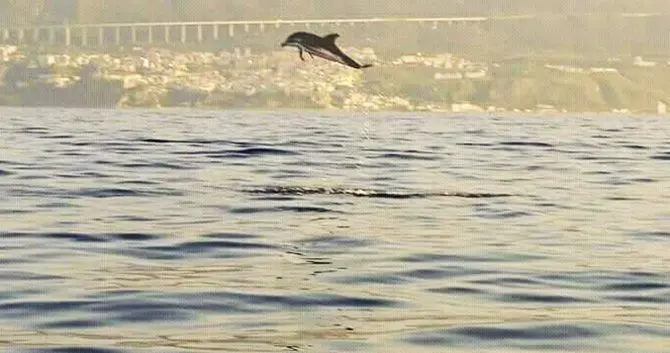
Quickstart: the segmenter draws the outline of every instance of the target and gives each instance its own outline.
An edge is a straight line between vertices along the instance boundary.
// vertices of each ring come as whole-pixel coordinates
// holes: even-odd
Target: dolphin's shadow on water
[[[374,189],[333,187],[305,186],[263,186],[244,189],[241,191],[252,194],[261,194],[293,196],[302,195],[343,195],[357,197],[377,198],[400,199],[439,197],[483,198],[493,198],[518,196],[520,195],[501,193],[479,193],[457,192],[398,192]]]

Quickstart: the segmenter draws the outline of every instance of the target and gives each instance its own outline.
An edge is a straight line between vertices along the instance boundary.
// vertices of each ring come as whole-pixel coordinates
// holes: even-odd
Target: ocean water
[[[622,116],[470,116],[413,113],[217,112],[194,110],[114,110],[0,108],[0,350],[4,352],[388,352],[669,352],[670,335],[670,120],[662,117]]]

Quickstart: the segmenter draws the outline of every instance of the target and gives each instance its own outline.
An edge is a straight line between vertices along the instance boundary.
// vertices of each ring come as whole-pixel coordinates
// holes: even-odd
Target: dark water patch
[[[59,153],[60,156],[79,157],[86,157],[94,155],[91,153],[76,151],[65,151],[67,152],[63,152]]]
[[[40,137],[43,139],[71,139],[76,137],[75,135],[67,134],[55,134],[53,135],[48,135]]]
[[[395,153],[386,153],[375,156],[370,158],[390,159],[411,160],[425,160],[429,161],[440,160],[441,158],[437,156],[428,156],[415,154],[405,153],[401,153],[397,152]]]
[[[44,317],[45,314],[69,311],[79,311],[84,310],[89,305],[97,303],[93,301],[71,300],[45,301],[24,301],[18,302],[0,303],[0,314],[4,317]]]
[[[320,254],[338,254],[349,253],[358,249],[364,248],[372,245],[371,241],[366,238],[360,238],[348,236],[334,235],[327,236],[319,236],[301,240],[297,242],[300,250]]]
[[[293,201],[298,199],[299,198],[288,196],[258,196],[251,198],[252,200],[263,201]]]
[[[670,152],[664,152],[664,153],[651,156],[650,158],[656,160],[670,160]]]
[[[644,183],[654,183],[659,181],[657,179],[649,178],[634,178],[630,179],[631,182]]]
[[[232,156],[261,156],[266,155],[289,156],[295,156],[300,154],[293,151],[282,149],[273,148],[255,147],[251,147],[235,150],[230,150],[223,153]]]
[[[26,180],[30,181],[35,180],[42,180],[51,179],[52,177],[48,175],[27,174],[26,174],[22,174],[24,175],[20,175],[16,178],[19,180]],[[38,168],[27,168],[25,169],[29,169],[33,170]]]
[[[240,147],[252,147],[262,145],[268,145],[255,141],[238,141],[222,139],[204,139],[200,138],[186,139],[173,139],[151,138],[141,138],[133,140],[133,141],[150,144],[178,144],[187,145],[195,147],[199,146],[218,145],[232,145]]]
[[[577,160],[592,161],[599,161],[604,163],[598,163],[601,164],[610,163],[614,162],[623,161],[634,161],[637,159],[630,157],[615,157],[599,156],[589,155],[586,155],[582,156],[576,156],[573,158]]]
[[[226,292],[214,292],[207,295],[224,300],[232,300],[254,306],[268,306],[280,309],[290,308],[293,309],[306,309],[316,307],[350,307],[363,308],[394,307],[399,306],[401,302],[386,299],[366,297],[358,297],[333,294],[316,294],[294,295],[277,295],[259,294]]]
[[[94,328],[107,325],[106,323],[100,320],[81,319],[79,320],[67,320],[57,321],[35,325],[35,328],[42,329],[87,329]]]
[[[428,289],[429,292],[434,293],[442,294],[459,295],[473,295],[484,294],[485,292],[479,289],[467,287],[443,287],[439,288],[434,288]]]
[[[22,134],[35,135],[44,135],[48,134],[49,129],[45,127],[41,127],[36,126],[32,127],[26,127],[21,129],[20,128],[18,132]]]
[[[0,169],[0,177],[6,176],[14,174],[14,173],[11,172],[6,170]]]
[[[141,233],[111,233],[105,234],[105,238],[110,238],[115,240],[130,241],[146,241],[158,239],[163,238],[163,236],[155,234]]]
[[[457,143],[454,145],[460,146],[479,147],[490,147],[495,145],[492,143],[478,143],[466,142],[464,143]]]
[[[599,287],[603,290],[624,291],[641,291],[661,289],[670,288],[670,283],[650,282],[620,282],[618,283],[614,283],[606,284]]]
[[[123,185],[127,184],[134,185],[158,185],[162,183],[154,181],[148,180],[123,180],[125,181],[120,181],[115,184]]]
[[[331,259],[320,257],[309,257],[304,259],[306,263],[314,265],[329,265],[333,263]]]
[[[445,266],[441,268],[429,268],[409,270],[398,272],[397,275],[404,277],[422,280],[433,280],[440,279],[461,277],[475,275],[489,274],[493,271],[481,270],[469,267],[455,266]]]
[[[68,240],[78,242],[104,242],[109,241],[102,236],[81,233],[59,232],[55,232],[53,233],[40,233],[36,234],[38,237],[55,239],[62,240]]]
[[[424,345],[451,345],[463,342],[463,338],[479,341],[522,340],[565,340],[590,338],[600,336],[598,332],[582,327],[574,325],[560,325],[540,325],[516,328],[492,327],[481,326],[481,327],[469,326],[458,328],[412,335],[408,340],[410,343]]]
[[[548,303],[561,304],[563,305],[571,303],[589,303],[593,301],[585,299],[571,296],[559,295],[535,294],[515,293],[513,294],[508,294],[502,295],[497,297],[497,300],[505,302],[524,303],[536,302],[541,303]]]
[[[192,256],[201,257],[207,255],[211,258],[234,258],[256,256],[261,256],[260,250],[269,250],[278,249],[278,247],[270,244],[254,242],[249,242],[226,240],[206,240],[202,241],[194,241],[186,242],[170,245],[162,245],[115,249],[113,251],[119,254],[143,259],[168,260],[180,260]]]
[[[35,211],[31,210],[11,209],[3,209],[1,210],[0,211],[0,215],[15,215],[24,214],[35,213]]]
[[[488,254],[487,256],[461,255],[437,253],[416,253],[418,254],[413,254],[399,258],[398,261],[414,263],[437,262],[457,262],[455,263],[464,262],[512,262],[536,260],[546,258],[538,255],[517,254],[511,253]]]
[[[126,350],[112,349],[101,348],[89,347],[77,347],[71,346],[73,347],[47,348],[22,350],[16,353],[126,353],[131,352]]]
[[[622,147],[630,149],[639,150],[646,150],[650,148],[642,145],[634,144],[623,144]]]
[[[663,295],[660,294],[656,295],[627,295],[607,296],[606,298],[610,300],[618,301],[623,302],[640,303],[655,304],[666,304],[670,303],[670,292]]]
[[[178,245],[178,251],[183,252],[202,252],[219,249],[219,248],[230,249],[276,249],[277,247],[272,245],[260,243],[254,243],[234,241],[214,240],[209,241],[203,241],[185,242]]]
[[[277,206],[275,207],[248,207],[232,208],[228,211],[233,214],[253,214],[257,213],[280,212],[310,213],[344,213],[344,212],[322,207],[310,206]]]
[[[421,193],[401,192],[352,188],[330,187],[311,187],[289,186],[264,186],[266,187],[248,188],[243,190],[243,192],[254,194],[268,194],[291,195],[344,195],[358,197],[378,198],[401,199],[437,197],[485,198],[506,197],[515,196],[511,194],[477,193],[451,192],[425,192]]]
[[[496,210],[495,210],[486,210],[483,212],[478,212],[477,217],[492,219],[505,219],[518,218],[523,217],[532,216],[532,214],[527,212],[521,211]]]
[[[89,188],[85,189],[79,189],[76,191],[71,191],[70,194],[74,196],[97,198],[131,197],[144,197],[175,196],[181,196],[184,194],[172,189],[160,190],[137,190],[122,188]]]
[[[37,281],[60,280],[64,280],[68,278],[63,276],[48,275],[38,274],[30,272],[22,271],[16,271],[0,271],[0,280],[13,281]]]
[[[4,238],[41,238],[73,241],[80,242],[103,242],[108,241],[104,238],[105,237],[81,233],[63,232],[28,233],[22,232],[1,232],[0,236]]]
[[[155,218],[149,218],[140,216],[128,215],[119,215],[121,216],[117,216],[109,217],[109,218],[114,220],[132,222],[150,222],[159,221],[159,219]]]
[[[150,138],[141,138],[134,141],[152,144],[175,144],[202,143],[207,144],[214,143],[218,142],[215,140],[178,140],[170,139]]]
[[[639,198],[629,197],[619,196],[607,196],[603,198],[604,200],[613,201],[637,201],[641,199]]]
[[[661,240],[670,239],[670,231],[649,231],[645,232],[639,232],[631,233],[630,236],[638,238],[651,239],[657,239]]]
[[[499,286],[500,287],[508,287],[531,286],[540,286],[544,283],[533,278],[525,277],[496,277],[498,278],[482,279],[478,279],[470,281],[470,283]]]
[[[537,147],[554,147],[554,145],[548,143],[540,142],[517,141],[508,141],[506,142],[500,142],[499,145],[506,146],[518,146]]]
[[[407,279],[396,275],[379,273],[381,274],[356,275],[354,276],[339,277],[329,280],[334,283],[344,284],[363,285],[375,284],[396,285],[410,282]]]
[[[601,288],[610,284],[619,285],[623,283],[657,282],[667,280],[667,278],[656,273],[640,272],[593,272],[588,271],[584,272],[571,272],[540,275],[534,278],[544,282],[546,286],[569,288],[577,288],[593,290],[603,290]]]
[[[136,324],[144,324],[154,322],[168,322],[172,323],[176,321],[185,321],[193,319],[194,315],[188,312],[176,309],[176,306],[175,308],[168,310],[155,309],[151,310],[144,308],[137,308],[137,309],[119,316],[113,317],[113,321],[120,322],[124,322]]]
[[[221,232],[217,232],[215,233],[211,233],[200,235],[200,236],[204,238],[225,239],[254,239],[262,237],[260,235],[244,233],[235,233]]]
[[[147,162],[145,163],[119,163],[116,165],[125,168],[139,168],[160,169],[183,170],[193,169],[192,167],[170,163],[158,162]]]
[[[152,234],[142,233],[119,233],[97,234],[91,234],[68,232],[49,232],[39,233],[17,232],[0,232],[0,237],[7,238],[35,238],[63,240],[78,242],[83,242],[100,243],[118,240],[125,241],[147,241],[161,238],[161,236]]]
[[[61,146],[62,145],[77,147],[84,147],[93,146],[97,145],[97,142],[87,141],[64,141],[66,142],[61,142]]]

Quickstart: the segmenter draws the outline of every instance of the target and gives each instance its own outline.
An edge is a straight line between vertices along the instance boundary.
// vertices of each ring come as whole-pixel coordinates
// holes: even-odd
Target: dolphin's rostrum
[[[361,65],[345,54],[336,46],[335,41],[340,35],[336,33],[329,34],[323,37],[307,32],[295,32],[288,37],[281,45],[282,47],[291,46],[299,49],[300,57],[304,62],[303,52],[307,52],[313,59],[313,55],[357,69],[361,69],[371,67],[371,64]]]

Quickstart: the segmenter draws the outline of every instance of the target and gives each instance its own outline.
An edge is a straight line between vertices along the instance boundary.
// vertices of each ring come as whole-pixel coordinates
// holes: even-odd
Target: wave
[[[252,194],[296,195],[344,195],[357,197],[378,198],[401,199],[439,197],[485,198],[508,197],[515,196],[514,194],[500,193],[486,193],[452,192],[445,191],[437,192],[433,191],[423,192],[400,192],[374,189],[356,188],[334,187],[304,186],[263,186],[244,189],[241,191]]]

